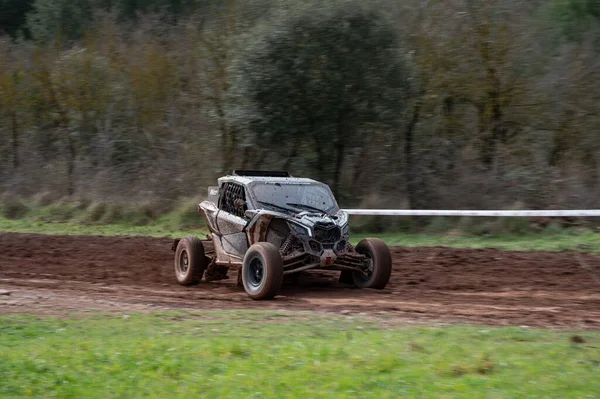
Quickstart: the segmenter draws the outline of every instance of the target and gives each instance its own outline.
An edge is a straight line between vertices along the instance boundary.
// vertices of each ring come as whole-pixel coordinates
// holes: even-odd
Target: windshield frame
[[[285,203],[289,202],[296,203],[301,203],[301,199],[297,198],[290,198],[283,200],[280,204],[270,201],[264,201],[264,198],[260,200],[256,194],[256,186],[269,186],[273,185],[286,186],[309,186],[318,187],[326,190],[332,203],[330,207],[326,209],[322,209],[322,212],[329,215],[335,215],[340,209],[336,199],[328,185],[320,182],[314,181],[307,182],[305,181],[298,181],[288,180],[284,181],[255,181],[248,183],[248,188],[247,192],[252,200],[253,209],[261,209],[265,208],[259,204],[266,202],[271,202],[279,206],[290,208],[294,208],[299,213],[304,211],[315,212],[303,207],[290,206]]]

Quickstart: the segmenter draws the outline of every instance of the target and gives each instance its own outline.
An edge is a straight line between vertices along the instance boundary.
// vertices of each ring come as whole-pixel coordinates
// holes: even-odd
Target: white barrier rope
[[[596,209],[592,210],[520,210],[516,211],[496,210],[400,210],[378,209],[344,209],[344,211],[351,215],[390,216],[464,216],[487,217],[600,217],[600,210]]]

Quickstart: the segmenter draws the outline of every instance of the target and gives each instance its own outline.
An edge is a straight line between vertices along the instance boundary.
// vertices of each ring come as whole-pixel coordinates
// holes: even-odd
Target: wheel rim
[[[246,272],[246,279],[250,287],[254,290],[259,288],[262,283],[264,279],[265,271],[264,265],[260,257],[255,257],[251,260]]]
[[[368,258],[369,264],[367,269],[367,273],[366,275],[362,274],[358,275],[359,280],[364,283],[365,282],[369,281],[373,275],[374,267],[374,262],[372,257],[370,253],[367,252],[363,254],[363,255]]]
[[[187,273],[189,269],[189,258],[188,254],[186,250],[182,250],[182,251],[179,258],[179,264],[178,271],[181,276],[185,276]]]

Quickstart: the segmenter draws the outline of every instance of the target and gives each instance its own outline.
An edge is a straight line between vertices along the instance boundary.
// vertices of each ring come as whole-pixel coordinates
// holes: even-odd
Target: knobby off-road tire
[[[203,245],[200,239],[191,235],[180,240],[176,248],[174,264],[175,275],[179,284],[186,286],[197,284],[201,281],[204,272],[206,268],[206,259]]]
[[[279,292],[282,284],[283,276],[283,265],[281,256],[276,246],[270,243],[264,242],[260,242],[251,246],[246,253],[241,270],[243,287],[250,298],[257,300],[265,300],[274,298]]]
[[[392,269],[392,263],[391,254],[385,242],[376,238],[365,238],[359,242],[355,249],[359,253],[365,255],[371,259],[372,263],[372,268],[370,273],[367,277],[359,273],[353,273],[352,277],[355,285],[361,288],[383,289],[389,281]]]

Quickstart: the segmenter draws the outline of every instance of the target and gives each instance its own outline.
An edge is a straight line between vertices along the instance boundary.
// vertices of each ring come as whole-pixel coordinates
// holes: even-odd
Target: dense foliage
[[[217,176],[235,167],[284,168],[295,174],[312,176],[332,184],[344,205],[469,208],[524,207],[594,207],[600,196],[600,6],[597,0],[505,1],[452,1],[338,0],[330,2],[194,0],[51,0],[19,1],[3,0],[0,5],[0,95],[0,189],[6,196],[71,195],[113,200],[157,198],[170,201],[184,195],[201,195]]]
[[[284,15],[275,22],[255,28],[239,57],[233,64],[233,88],[239,101],[232,101],[231,119],[240,127],[252,133],[249,139],[270,152],[287,151],[286,169],[297,158],[306,159],[306,153],[315,152],[304,167],[319,179],[332,181],[335,190],[339,190],[342,170],[346,165],[346,154],[364,148],[370,132],[397,127],[400,120],[408,77],[398,42],[396,29],[377,12],[344,1],[306,8],[300,15]]]

